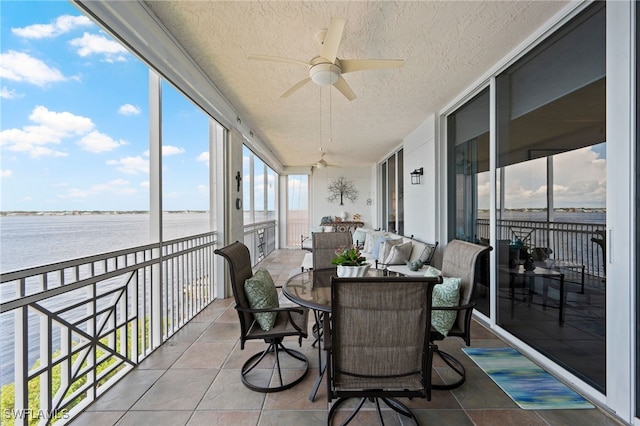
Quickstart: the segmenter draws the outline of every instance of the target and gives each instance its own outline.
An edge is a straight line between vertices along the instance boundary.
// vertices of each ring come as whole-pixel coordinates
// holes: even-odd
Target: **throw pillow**
[[[433,308],[440,307],[454,307],[459,305],[460,289],[461,278],[454,278],[448,277],[443,279],[443,283],[436,285],[433,290],[432,301]],[[457,311],[451,311],[432,309],[432,327],[446,337],[455,322],[457,315]]]
[[[322,233],[324,230],[325,229],[321,226],[313,226],[315,227],[310,227],[310,235],[314,233]]]
[[[436,248],[430,244],[426,244],[424,249],[420,256],[419,255],[419,260],[421,261],[426,265],[431,258],[433,250]]]
[[[372,256],[380,262],[382,262],[385,260],[385,256],[388,255],[392,245],[402,242],[402,239],[394,239],[390,236],[382,236],[377,239],[372,248],[371,252]],[[387,242],[391,242],[388,246]]]
[[[428,266],[425,272],[424,276],[427,277],[436,277],[441,275],[441,271],[438,269],[432,266]]]
[[[332,226],[323,226],[323,232],[334,232],[335,230],[336,229]]]
[[[408,259],[409,259],[412,248],[412,244],[410,241],[405,243],[394,245],[391,248],[389,254],[385,260],[384,263],[388,265],[392,265],[405,264]]]
[[[360,228],[357,228],[353,233],[353,244],[360,247],[363,247],[364,245],[367,233],[364,229]]]
[[[370,254],[376,241],[379,237],[384,235],[386,234],[382,231],[370,231],[366,234],[364,247],[362,251]]]
[[[251,309],[273,309],[279,307],[278,296],[274,281],[269,273],[266,269],[261,268],[257,270],[253,277],[246,280],[244,286],[246,295]],[[254,313],[254,317],[263,331],[270,331],[276,320],[277,312],[266,312],[264,313]]]

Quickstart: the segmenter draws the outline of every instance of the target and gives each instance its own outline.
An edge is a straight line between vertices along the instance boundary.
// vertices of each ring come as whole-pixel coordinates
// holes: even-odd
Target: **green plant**
[[[349,266],[362,266],[366,264],[366,258],[362,256],[360,251],[358,247],[354,246],[348,247],[342,247],[336,251],[336,257],[332,260],[332,264],[336,265]]]

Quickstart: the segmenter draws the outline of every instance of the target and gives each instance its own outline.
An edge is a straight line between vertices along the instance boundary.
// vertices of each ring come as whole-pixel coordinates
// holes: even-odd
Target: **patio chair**
[[[313,246],[312,250],[313,256],[313,266],[314,270],[325,268],[330,268],[334,266],[331,262],[335,256],[336,250],[342,247],[347,247],[353,245],[351,233],[347,232],[327,232],[325,233],[314,233],[312,241]]]
[[[296,350],[286,348],[282,343],[283,339],[290,336],[297,336],[300,347],[302,339],[307,337],[308,310],[300,307],[274,307],[262,309],[252,309],[245,291],[245,282],[253,276],[250,254],[248,248],[240,242],[235,242],[223,248],[215,250],[215,253],[223,257],[228,262],[232,288],[241,329],[240,341],[242,351],[247,340],[264,340],[267,345],[264,351],[252,355],[243,365],[241,371],[241,379],[244,385],[250,389],[260,392],[276,392],[288,389],[301,382],[308,372],[308,361],[305,355]],[[254,369],[264,361],[266,365],[271,353],[275,356],[274,363],[270,368],[276,367],[277,384],[270,386],[271,374],[267,375],[263,383],[256,383],[260,378],[260,368],[251,374]],[[286,355],[292,358],[291,368],[295,368],[301,371],[295,378],[285,382],[282,376],[280,356]],[[271,313],[276,313],[275,321],[269,331],[263,330],[253,314],[258,313]]]
[[[313,234],[312,244],[313,270],[336,267],[332,264],[332,260],[336,257],[336,250],[342,247],[347,247],[353,244],[351,232],[325,232]],[[315,338],[312,347],[317,344],[322,336],[323,331],[321,326],[324,316],[323,312],[314,311],[314,314],[316,322],[312,328],[312,332]]]
[[[443,340],[447,337],[459,337],[463,339],[466,345],[470,345],[470,334],[472,314],[476,304],[477,288],[479,280],[488,276],[483,269],[488,263],[485,256],[492,250],[492,246],[480,245],[458,240],[452,240],[445,247],[443,253],[441,273],[443,277],[453,277],[460,278],[460,297],[458,306],[448,307],[433,307],[433,311],[456,311],[456,318],[451,329],[446,336],[432,328],[431,337],[431,342]],[[453,371],[458,378],[452,382],[446,382],[442,384],[432,384],[434,389],[446,390],[456,388],[463,384],[466,378],[466,371],[461,362],[452,355],[436,348],[434,353],[440,357]]]
[[[431,325],[431,302],[433,287],[442,281],[442,277],[378,277],[344,278],[332,277],[331,290],[331,319],[325,322],[325,334],[331,337],[326,341],[328,398],[329,402],[337,398],[329,410],[327,424],[331,425],[337,411],[349,398],[360,398],[359,402],[343,424],[347,424],[354,418],[367,400],[374,401],[380,423],[384,424],[380,405],[381,401],[396,412],[418,423],[412,412],[396,398],[401,397],[431,399],[431,371],[434,346],[429,340],[429,332]]]

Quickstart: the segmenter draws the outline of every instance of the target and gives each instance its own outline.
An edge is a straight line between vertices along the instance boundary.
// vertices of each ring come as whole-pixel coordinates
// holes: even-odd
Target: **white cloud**
[[[59,195],[59,198],[67,199],[76,198],[86,198],[92,196],[107,194],[120,195],[126,195],[133,194],[137,192],[136,188],[131,187],[129,182],[123,179],[117,179],[105,183],[95,184],[87,188],[72,188],[65,194]]]
[[[123,140],[115,140],[107,135],[94,130],[88,134],[84,136],[78,141],[78,145],[84,150],[94,153],[99,153],[111,151],[119,147],[128,144]]]
[[[126,61],[125,55],[129,53],[124,47],[117,42],[102,35],[97,35],[86,33],[84,33],[82,37],[74,39],[69,42],[71,46],[77,48],[77,52],[81,57],[85,57],[96,54],[99,55],[104,55],[106,62]]]
[[[149,181],[144,181],[139,184],[139,185],[144,188],[149,188],[150,186],[150,185]]]
[[[162,155],[165,156],[170,156],[184,153],[186,151],[182,148],[169,145],[163,145],[162,148]],[[142,154],[146,157],[149,157],[150,152],[147,150]]]
[[[20,37],[33,39],[52,38],[68,32],[76,28],[93,26],[93,24],[89,18],[83,15],[79,16],[64,15],[59,17],[51,24],[35,24],[20,28],[11,28],[12,33]]]
[[[0,169],[0,178],[8,178],[12,176],[13,172],[10,170]]]
[[[196,158],[198,162],[203,162],[207,164],[208,167],[209,163],[209,152],[205,151],[198,155],[198,157]]]
[[[24,94],[17,93],[14,89],[10,89],[6,87],[3,86],[0,90],[0,98],[5,99],[11,99],[20,98],[24,97]]]
[[[10,50],[5,53],[0,54],[0,78],[18,82],[24,82],[36,85],[41,87],[51,83],[66,81],[67,79],[60,71],[47,65],[42,61],[25,53]]]
[[[570,207],[604,207],[606,203],[606,160],[599,157],[598,152],[590,147],[586,147],[553,156],[553,188],[554,204],[555,208]],[[546,206],[547,183],[546,178],[546,158],[511,165],[506,168],[505,183],[505,204],[507,208],[540,207]]]
[[[63,134],[75,134],[80,135],[92,130],[94,126],[94,124],[90,118],[85,117],[73,114],[69,112],[59,112],[49,111],[45,106],[37,106],[32,112],[29,117],[30,120],[56,132]]]
[[[208,194],[209,192],[209,186],[207,185],[201,185],[203,184],[197,186],[197,188],[198,192],[204,194]]]
[[[125,104],[121,106],[120,106],[118,110],[118,113],[122,115],[128,116],[135,115],[139,115],[141,112],[140,108],[136,106],[129,104]]]
[[[126,174],[137,174],[141,173],[146,174],[149,172],[149,161],[141,156],[137,156],[133,157],[125,157],[118,160],[108,160],[105,164],[116,166],[119,171]]]
[[[72,114],[68,112],[53,112],[42,106],[36,106],[28,118],[36,125],[25,126],[21,129],[13,128],[0,131],[0,145],[12,151],[27,152],[33,157],[50,156],[65,156],[69,154],[44,147],[49,144],[60,144],[63,139],[84,134],[92,130],[94,126],[93,122],[89,118]]]
[[[184,153],[185,150],[183,148],[167,145],[163,145],[162,148],[162,155],[164,156],[168,156],[180,154]]]

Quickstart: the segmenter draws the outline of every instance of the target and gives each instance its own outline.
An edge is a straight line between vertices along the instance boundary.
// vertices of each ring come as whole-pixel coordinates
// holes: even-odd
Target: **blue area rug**
[[[463,348],[462,350],[517,404],[523,409],[530,410],[565,409],[584,409],[595,407],[580,395],[562,383],[550,374],[539,367],[513,348]]]

